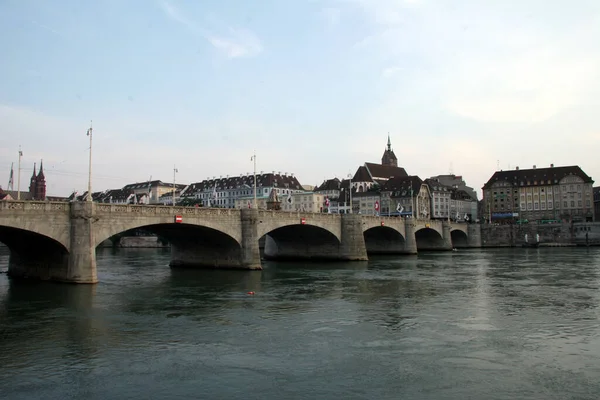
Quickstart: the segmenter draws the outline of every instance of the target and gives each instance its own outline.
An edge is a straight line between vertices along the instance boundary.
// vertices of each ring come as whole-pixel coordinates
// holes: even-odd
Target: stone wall
[[[600,245],[600,222],[596,223],[585,223],[537,224],[533,223],[520,225],[490,225],[486,224],[481,226],[481,231],[482,247],[504,247],[521,246],[525,243],[525,235],[527,235],[527,242],[532,243],[536,241],[536,235],[539,235],[539,241],[541,246],[582,245]]]

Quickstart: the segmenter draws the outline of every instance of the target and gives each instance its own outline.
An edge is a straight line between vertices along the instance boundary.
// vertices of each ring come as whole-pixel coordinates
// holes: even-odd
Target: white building
[[[189,185],[181,193],[181,198],[194,198],[200,200],[204,207],[239,208],[235,200],[250,198],[254,197],[254,174],[247,174],[234,177],[217,178],[209,179]],[[286,196],[291,193],[295,193],[304,192],[303,188],[297,179],[293,174],[288,175],[287,173],[281,174],[282,173],[262,173],[256,175],[257,198],[268,198],[273,188],[279,196]]]

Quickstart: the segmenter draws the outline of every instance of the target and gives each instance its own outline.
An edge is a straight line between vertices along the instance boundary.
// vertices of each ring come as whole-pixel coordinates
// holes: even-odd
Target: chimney
[[[536,165],[533,165],[533,169],[536,169]]]
[[[519,166],[516,166],[516,170],[518,171],[519,170]]]
[[[551,165],[550,163],[550,167],[553,168],[554,166],[553,162]]]

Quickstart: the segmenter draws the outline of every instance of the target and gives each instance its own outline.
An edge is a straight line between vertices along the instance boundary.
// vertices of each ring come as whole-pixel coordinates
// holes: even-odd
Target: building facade
[[[442,183],[433,178],[425,179],[425,182],[429,187],[431,195],[431,219],[450,219],[451,213],[451,200],[453,188]]]
[[[194,198],[200,200],[204,207],[239,208],[237,200],[243,200],[254,197],[254,175],[249,174],[234,177],[214,178],[191,184],[182,191],[181,198]],[[289,194],[304,192],[303,188],[297,179],[294,175],[270,173],[262,173],[256,175],[257,198],[268,198],[274,188],[277,195],[284,198]]]
[[[427,219],[431,219],[431,193],[428,185],[417,176],[409,176],[405,177],[395,177],[387,181],[381,190],[382,196],[389,197],[389,215]]]
[[[483,187],[484,199],[485,220],[500,223],[507,222],[558,221],[577,222],[594,220],[593,191],[593,180],[578,166],[555,167],[552,165],[548,168],[517,169],[506,171],[497,171]]]

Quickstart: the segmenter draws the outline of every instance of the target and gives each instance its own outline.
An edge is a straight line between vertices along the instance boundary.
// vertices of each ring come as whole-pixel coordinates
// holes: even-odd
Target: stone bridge
[[[420,250],[450,250],[454,247],[481,247],[481,231],[479,225],[455,224],[445,221],[363,216],[356,214],[333,214],[256,210],[137,205],[102,204],[87,202],[70,202],[0,201],[0,241],[7,245],[11,251],[8,270],[10,276],[80,283],[97,283],[95,249],[99,244],[115,235],[138,228],[142,228],[167,239],[171,244],[171,265],[225,268],[261,269],[259,239],[265,239],[264,259],[367,260],[369,254],[415,254]]]

